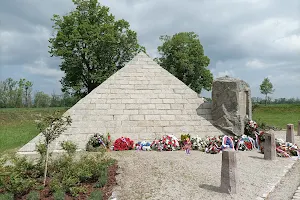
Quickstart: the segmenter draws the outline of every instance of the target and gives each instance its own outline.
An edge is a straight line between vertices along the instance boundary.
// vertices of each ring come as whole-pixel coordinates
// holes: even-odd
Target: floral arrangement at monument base
[[[89,151],[94,151],[92,152],[101,151],[99,150],[103,149],[109,150],[109,148],[111,144],[110,134],[108,133],[105,135],[98,133],[96,133],[92,136],[91,136],[86,146],[86,150]]]
[[[255,132],[258,132],[258,126],[256,122],[252,120],[247,120],[246,124],[245,125],[244,134],[253,138],[255,138]]]
[[[234,138],[231,136],[224,135],[222,138],[222,143],[221,150],[227,149],[229,148],[234,150],[235,148]]]
[[[151,143],[150,142],[142,141],[143,142],[139,142],[135,144],[135,148],[136,150],[151,151],[151,145],[150,147]]]
[[[220,152],[222,148],[223,136],[215,136],[211,137],[207,137],[206,141],[207,139],[208,141],[207,146],[205,150],[206,153],[216,154]]]
[[[245,151],[245,150],[248,151],[254,149],[256,149],[255,142],[255,140],[251,137],[246,135],[242,135],[241,138],[239,138],[236,144],[235,148],[236,150]]]
[[[179,143],[181,148],[182,148],[184,147],[184,143],[187,141],[188,137],[190,141],[191,139],[191,138],[190,134],[181,134],[180,140]]]
[[[161,140],[160,139],[156,139],[151,143],[150,147],[152,150],[161,151],[162,151],[163,147],[162,146]]]
[[[134,149],[134,143],[130,138],[126,137],[121,137],[117,139],[116,139],[113,145],[113,150],[117,151],[130,150]]]
[[[197,135],[196,137],[192,137],[191,141],[192,143],[192,148],[193,150],[197,150],[205,152],[206,147],[207,149],[208,143],[209,141],[200,137]]]
[[[153,150],[158,150],[169,151],[180,150],[180,147],[178,139],[173,135],[165,135],[159,140],[154,140],[150,145]]]
[[[255,136],[258,138],[256,138],[258,149],[262,152],[260,153],[264,153],[264,149],[265,137],[265,132],[263,131],[259,131],[257,135]]]
[[[277,156],[281,157],[285,157],[300,156],[300,149],[296,144],[288,143],[290,142],[285,142],[281,139],[275,139],[276,143],[276,150]]]

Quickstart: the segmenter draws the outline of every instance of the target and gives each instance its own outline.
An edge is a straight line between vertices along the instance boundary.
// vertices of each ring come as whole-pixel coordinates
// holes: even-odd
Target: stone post
[[[300,119],[298,122],[298,128],[297,135],[300,136]]]
[[[275,160],[276,158],[276,148],[275,137],[273,131],[271,130],[270,132],[265,134],[264,152],[264,159],[267,160]]]
[[[286,137],[286,142],[289,142],[293,144],[295,143],[294,138],[294,125],[292,124],[287,124]]]
[[[237,173],[236,175],[237,168],[236,155],[236,151],[231,149],[226,149],[222,151],[222,158],[221,177],[221,185],[220,187],[221,191],[227,193],[232,194],[236,194],[237,190]]]

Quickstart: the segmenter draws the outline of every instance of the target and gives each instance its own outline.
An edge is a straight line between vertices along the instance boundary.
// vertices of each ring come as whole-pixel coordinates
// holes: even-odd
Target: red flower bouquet
[[[122,138],[117,138],[119,139],[115,140],[113,147],[114,145],[114,150],[116,151],[131,150],[134,148],[134,143],[130,138],[124,137],[120,137]]]

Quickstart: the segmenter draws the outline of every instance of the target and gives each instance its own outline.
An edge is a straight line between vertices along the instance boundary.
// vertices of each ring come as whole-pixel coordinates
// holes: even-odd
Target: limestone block
[[[170,110],[167,110],[165,111],[166,113],[167,114],[170,115],[178,115],[182,114],[182,111],[178,109],[179,110],[175,110],[174,109]],[[164,115],[165,113],[161,113]],[[161,110],[162,111],[163,111],[165,110]]]
[[[151,99],[151,102],[149,103],[156,104],[162,104],[163,103],[163,99]]]
[[[275,160],[276,158],[276,146],[274,132],[272,131],[269,132],[271,133],[266,133],[265,135],[264,152],[264,159],[267,160]]]
[[[140,107],[140,109],[156,109],[156,105],[154,104],[142,104]]]
[[[148,126],[147,128],[147,132],[151,132],[149,133],[153,132],[154,133],[163,132],[163,127],[159,127],[157,126],[153,127],[149,126],[151,127]]]
[[[145,116],[143,115],[131,115],[130,118],[130,120],[136,121],[145,120]]]
[[[155,104],[156,109],[170,109],[171,108],[170,104]]]
[[[222,192],[225,192],[231,194],[236,194],[237,192],[237,166],[236,151],[230,149],[226,149],[222,151],[222,158],[221,177],[221,184],[220,188]]]
[[[212,95],[212,108],[211,112],[213,121],[215,125],[219,127],[225,131],[235,135],[242,135],[244,132],[244,127],[247,114],[250,120],[252,115],[251,93],[249,85],[245,82],[241,80],[228,77],[222,77],[217,79],[213,82]]]
[[[159,115],[145,115],[145,120],[160,120],[161,118],[161,116]]]
[[[127,115],[127,114],[130,115],[135,114],[139,114],[139,110],[138,109],[134,110],[136,109],[131,109],[129,110],[124,110],[124,112],[123,113]]]
[[[109,109],[110,108],[110,104],[106,104],[102,103],[104,104],[96,104],[95,109]]]
[[[175,120],[175,115],[162,115],[160,116],[161,120],[171,120],[169,121]]]
[[[171,109],[179,109],[183,110],[183,106],[184,108],[183,104],[173,103],[175,104],[171,104]]]
[[[176,117],[176,120],[180,120],[185,121],[192,119],[189,117],[192,115],[176,115],[175,119]]]
[[[153,126],[160,126],[164,127],[165,126],[169,126],[170,122],[171,121],[165,121],[159,120],[161,121],[151,121],[153,122]]]
[[[292,124],[287,124],[286,137],[286,142],[289,142],[293,144],[295,143],[294,136],[294,125]]]
[[[168,133],[173,133],[178,132],[181,130],[179,128],[175,127],[163,127],[163,132]]]
[[[151,103],[151,99],[145,98],[147,99],[143,98],[145,99],[137,99],[137,103],[146,104],[150,104]]]
[[[163,99],[163,103],[170,104],[176,103],[175,102],[175,100],[173,99]]]

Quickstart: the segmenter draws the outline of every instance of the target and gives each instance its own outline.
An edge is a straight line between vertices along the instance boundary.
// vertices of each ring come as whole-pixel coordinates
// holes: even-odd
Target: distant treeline
[[[267,103],[270,104],[300,104],[300,99],[298,98],[282,98],[272,99],[269,97],[268,96]],[[265,104],[265,98],[256,97],[252,97],[251,100],[252,100],[252,104]],[[205,97],[206,101],[210,102],[213,100],[210,98],[206,98]]]
[[[268,97],[267,103],[270,104],[300,104],[300,99],[298,98],[282,98],[272,99]],[[256,97],[252,97],[252,103],[257,104],[263,104],[265,103],[265,99],[264,98]]]
[[[58,95],[54,93],[49,95],[41,91],[38,91],[32,94],[33,87],[33,83],[25,79],[21,79],[17,81],[13,80],[11,77],[3,81],[0,81],[0,108],[13,108],[36,107],[70,107],[74,105],[78,100],[78,99],[74,97],[67,93],[65,93]]]
[[[0,108],[13,108],[36,107],[72,107],[79,99],[73,96],[66,92],[59,95],[54,93],[49,95],[41,91],[38,91],[32,94],[33,87],[33,83],[25,79],[21,79],[17,81],[13,80],[11,77],[3,81],[0,81]],[[269,96],[267,102],[269,104],[300,104],[300,98],[285,98],[271,99]],[[257,97],[252,97],[252,104],[264,104],[266,99]],[[212,102],[211,98],[205,98],[207,102]]]

